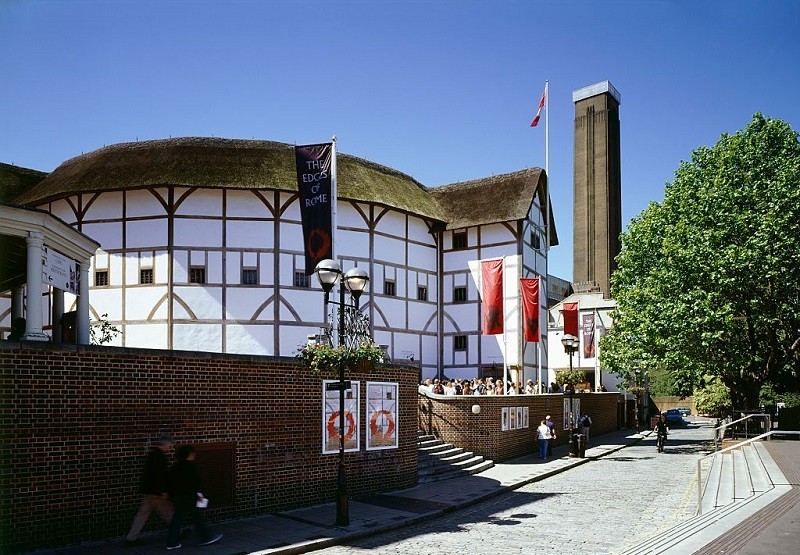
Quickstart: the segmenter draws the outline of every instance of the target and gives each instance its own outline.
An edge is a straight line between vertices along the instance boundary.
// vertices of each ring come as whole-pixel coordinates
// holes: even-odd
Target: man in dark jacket
[[[167,482],[169,466],[166,454],[172,449],[172,440],[167,436],[161,436],[155,446],[150,448],[147,454],[142,474],[140,490],[142,501],[140,508],[126,537],[125,546],[139,545],[141,543],[138,537],[153,511],[157,511],[165,523],[169,524],[173,516],[173,507],[169,499]]]
[[[166,548],[170,550],[180,548],[181,544],[179,542],[181,525],[184,517],[187,513],[191,514],[195,530],[199,536],[201,545],[208,545],[214,543],[222,538],[222,534],[212,534],[205,522],[202,510],[208,503],[205,495],[202,481],[194,461],[196,453],[192,445],[182,445],[176,451],[176,462],[169,474],[169,490],[175,509],[173,518],[169,528]]]

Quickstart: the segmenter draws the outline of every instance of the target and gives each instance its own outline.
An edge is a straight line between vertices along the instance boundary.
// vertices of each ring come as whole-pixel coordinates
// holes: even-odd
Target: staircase
[[[479,473],[494,466],[493,461],[485,459],[484,457],[454,446],[418,430],[418,480],[420,484],[429,483],[462,476]]]
[[[709,542],[708,538],[720,535],[733,527],[786,492],[785,479],[781,471],[760,441],[740,445],[726,452],[718,452],[709,456],[707,461],[703,461],[702,474],[705,478],[702,487],[702,501],[696,516],[649,539],[644,542],[625,551],[622,555],[677,554],[693,553]]]

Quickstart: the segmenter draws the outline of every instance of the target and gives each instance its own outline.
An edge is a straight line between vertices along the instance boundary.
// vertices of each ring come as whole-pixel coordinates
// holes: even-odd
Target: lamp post
[[[635,382],[635,389],[636,393],[635,398],[635,418],[637,426],[637,434],[639,433],[640,429],[639,404],[640,403],[639,396],[640,398],[639,386],[639,380],[641,372],[639,367],[634,368]]]
[[[357,309],[359,297],[369,283],[369,278],[365,270],[355,267],[343,273],[340,265],[337,261],[326,259],[319,262],[314,270],[325,293],[325,300],[339,306],[339,321],[338,340],[340,348],[346,348],[345,309],[349,307],[345,304],[345,287],[350,292],[353,299],[353,309]],[[344,461],[345,441],[345,361],[341,358],[338,365],[339,381],[338,385],[339,395],[339,454],[337,484],[336,513],[336,526],[349,526],[349,514],[348,499]],[[329,300],[329,294],[332,288],[341,279],[339,290],[339,302]]]
[[[571,382],[573,374],[573,355],[579,347],[579,338],[571,334],[564,334],[561,341],[565,351],[569,356],[570,380],[567,391],[565,389],[565,394],[569,393],[569,437],[568,439],[570,456],[574,453],[573,449],[574,417],[573,408],[574,386]]]

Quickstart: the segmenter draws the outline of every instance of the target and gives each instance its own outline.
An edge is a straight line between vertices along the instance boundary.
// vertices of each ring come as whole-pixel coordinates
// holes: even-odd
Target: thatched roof
[[[176,186],[242,189],[276,189],[295,192],[297,188],[293,145],[269,141],[211,138],[176,138],[111,145],[71,159],[63,163],[34,187],[24,191],[13,200],[18,203],[36,206],[48,201],[78,193],[121,190],[159,186]],[[542,170],[537,168],[479,180],[429,189],[409,176],[393,169],[353,156],[337,153],[338,193],[340,198],[373,203],[398,209],[438,222],[449,229],[525,218],[535,194],[543,194],[546,179]]]
[[[13,199],[36,185],[46,177],[47,173],[35,170],[3,163],[0,163],[0,202],[9,202]]]
[[[540,168],[529,168],[521,171],[438,187],[430,189],[430,195],[435,198],[446,218],[446,229],[458,229],[476,225],[481,225],[525,219],[535,196],[539,195],[540,207],[545,205],[547,180],[545,172]],[[550,241],[552,247],[558,244],[551,207],[549,212],[551,228]]]

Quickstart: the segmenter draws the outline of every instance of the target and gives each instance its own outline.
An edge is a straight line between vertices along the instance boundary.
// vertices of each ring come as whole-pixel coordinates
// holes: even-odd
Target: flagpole
[[[549,339],[549,261],[550,239],[550,201],[549,186],[550,182],[549,163],[549,107],[550,103],[549,94],[549,79],[545,80],[545,171],[546,175],[545,216],[546,240],[545,255],[544,296],[544,302],[539,304],[544,306],[545,319],[544,334],[545,338]],[[543,342],[540,336],[539,347],[539,361],[540,387],[543,394],[546,390],[541,379],[541,365]],[[542,297],[540,285],[540,298]],[[549,355],[548,357],[548,370],[549,368]]]
[[[501,271],[502,281],[501,279],[502,286],[501,290],[502,294],[503,314],[502,318],[503,324],[503,362],[504,368],[503,372],[504,376],[504,394],[508,396],[508,385],[509,381],[507,357],[507,339],[506,330],[507,326],[506,321],[506,303],[505,286],[506,282],[505,277],[505,254],[501,260]]]
[[[337,138],[334,134],[331,139],[332,143],[331,178],[331,212],[332,224],[331,228],[332,238],[332,249],[331,258],[335,260],[338,253],[336,237],[338,225],[337,215],[338,211],[337,206],[338,193],[337,166],[337,161],[336,144]]]

